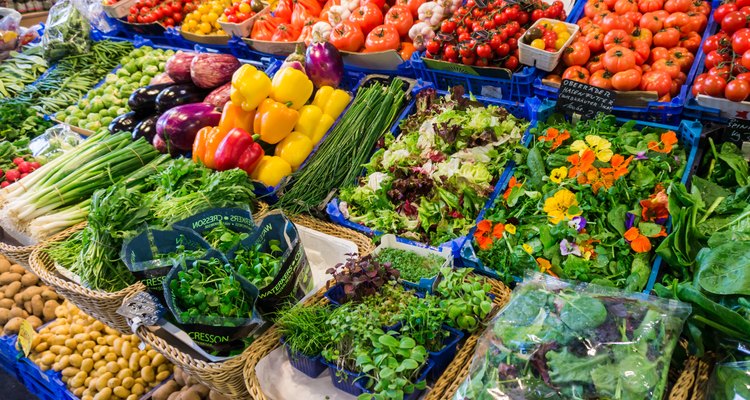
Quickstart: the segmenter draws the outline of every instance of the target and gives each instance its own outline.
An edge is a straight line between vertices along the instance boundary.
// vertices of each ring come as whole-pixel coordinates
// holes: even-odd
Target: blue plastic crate
[[[657,101],[649,102],[645,106],[635,107],[614,105],[612,114],[618,117],[623,118],[661,123],[663,124],[678,125],[682,119],[682,114],[688,100],[693,81],[699,70],[698,55],[692,65],[687,75],[687,79],[680,89],[680,93],[668,102],[661,102]],[[533,82],[534,94],[540,98],[551,99],[557,99],[559,89],[542,84],[542,79],[547,73],[543,71],[539,71],[537,76]],[[713,21],[712,14],[703,35],[699,48],[698,54],[702,53],[702,47],[704,42],[709,35],[704,33],[711,31],[711,21]],[[584,15],[584,7],[576,7],[576,13],[571,22],[575,23]],[[712,9],[718,4],[721,0],[715,0]],[[584,2],[579,1],[582,5]]]
[[[444,342],[444,346],[441,350],[434,352],[428,352],[428,356],[433,365],[428,375],[431,380],[437,380],[453,360],[456,354],[459,342],[463,339],[464,335],[462,331],[443,325],[442,329],[448,331],[449,335]]]
[[[469,73],[463,64],[449,64],[445,66],[454,70],[440,70],[429,67],[423,59],[425,53],[417,51],[412,55],[411,66],[418,78],[434,83],[439,89],[447,89],[454,86],[461,85],[465,87],[467,91],[476,95],[514,101],[522,101],[534,95],[534,90],[532,86],[537,75],[536,67],[524,66],[517,71],[512,73],[509,77],[505,74],[499,73],[500,69],[492,69],[493,72],[499,72],[494,76],[485,76]],[[575,3],[566,19],[567,22],[573,22],[583,11],[585,1],[581,0]]]
[[[333,385],[340,390],[353,395],[358,396],[364,392],[364,390],[361,386],[356,384],[359,380],[367,379],[366,374],[362,373],[357,373],[340,368],[334,364],[322,359],[321,362],[328,368],[331,375],[331,380]]]
[[[283,344],[291,365],[295,368],[311,378],[317,378],[328,367],[321,362],[321,356],[317,355],[312,357],[296,352],[293,352],[290,347],[286,343],[284,337],[280,337],[280,342]]]
[[[687,156],[685,167],[681,180],[683,184],[687,183],[698,154],[702,130],[702,124],[698,121],[682,120],[678,126],[662,124],[644,121],[637,121],[636,127],[650,127],[675,131],[678,136],[680,145],[685,147]],[[476,255],[471,239],[476,228],[476,224],[459,247],[458,245],[456,256],[461,266],[473,268],[480,274],[496,279],[501,278],[495,271],[484,265]],[[659,272],[662,259],[657,255],[654,260],[649,278],[644,292],[648,293],[654,285]],[[555,102],[546,100],[540,109],[538,115],[540,121],[544,121],[555,112]],[[507,180],[504,186],[495,191],[494,196],[484,210],[489,209],[496,200],[500,193],[504,192],[507,185]],[[625,123],[628,119],[618,118],[618,122]],[[667,230],[671,230],[671,225],[668,220]],[[513,175],[512,170],[507,178]]]
[[[477,96],[476,99],[484,104],[501,106],[516,117],[523,118],[530,121],[529,129],[536,125],[538,112],[541,102],[536,98],[529,98],[524,102],[520,103]],[[333,198],[326,207],[326,212],[332,221],[343,226],[363,233],[369,236],[376,237],[386,233],[346,219],[340,211],[338,198]],[[438,249],[442,247],[450,248],[455,253],[466,238],[460,237],[435,246],[410,240],[402,237],[396,237],[399,242],[425,248]],[[511,160],[498,179],[493,193],[477,217],[477,221],[483,217],[486,208],[491,205],[496,192],[502,187],[509,178],[509,173],[513,165]],[[395,137],[400,131],[399,122],[412,113],[416,106],[413,101],[396,121],[391,130]],[[529,141],[529,133],[527,129],[522,140],[523,144]],[[438,90],[438,95],[446,95],[446,91]]]
[[[57,400],[61,398],[61,394],[56,382],[53,379],[53,374],[48,371],[44,372],[28,358],[24,357],[19,360],[18,367],[18,375],[21,380],[29,391],[41,400]]]
[[[0,367],[13,377],[18,377],[18,360],[20,353],[15,347],[17,335],[8,335],[6,336],[0,336]]]

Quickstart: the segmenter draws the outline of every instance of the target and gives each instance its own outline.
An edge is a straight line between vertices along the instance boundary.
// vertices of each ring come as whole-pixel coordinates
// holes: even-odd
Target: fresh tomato
[[[663,96],[669,93],[672,85],[672,81],[669,75],[666,71],[656,71],[652,70],[643,74],[640,83],[640,90],[657,92],[659,97]]]
[[[687,12],[691,4],[691,0],[667,0],[664,4],[664,10],[670,13],[681,12]]]
[[[746,52],[744,53],[743,53],[740,60],[740,64],[748,70],[750,70],[750,52]]]
[[[662,9],[664,4],[663,0],[639,0],[638,3],[638,8],[640,12],[645,13],[656,11]]]
[[[458,51],[455,45],[451,44],[444,47],[443,52],[444,55],[447,60],[456,60],[458,57]]]
[[[738,10],[737,4],[733,3],[725,3],[720,5],[714,10],[713,15],[715,20],[720,23],[723,21],[724,17],[730,13]]]
[[[440,44],[438,41],[433,39],[426,44],[426,49],[428,53],[435,55],[439,53],[440,49]]]
[[[635,0],[617,0],[615,4],[614,9],[615,13],[619,15],[623,15],[628,12],[635,11],[637,12],[639,8]]]
[[[411,59],[412,55],[416,50],[415,46],[410,42],[402,42],[401,45],[401,49],[399,52],[399,54],[403,60],[407,61]]]
[[[518,69],[519,62],[518,58],[515,56],[509,56],[505,61],[503,64],[504,67],[509,69],[514,71],[517,67]]]
[[[720,53],[716,49],[707,54],[705,60],[705,66],[708,70],[717,66],[721,63],[730,60],[728,57]]]
[[[281,22],[279,18],[275,17],[270,14],[265,14],[257,17],[253,25],[251,33],[251,38],[257,40],[262,40],[267,41],[271,40],[278,26]]]
[[[477,56],[485,59],[492,58],[493,52],[493,51],[489,44],[485,43],[484,43],[477,46],[476,51]]]
[[[630,34],[631,38],[631,42],[635,43],[636,42],[642,42],[646,44],[650,47],[652,43],[653,39],[653,35],[651,31],[647,29],[636,26]]]
[[[656,61],[652,65],[652,70],[657,71],[664,71],[668,73],[672,79],[676,79],[681,71],[680,65],[670,58],[665,58]]]
[[[680,47],[675,47],[668,52],[670,58],[680,65],[682,71],[687,72],[691,67],[694,61],[694,56],[688,49]]]
[[[564,63],[569,66],[581,66],[587,63],[591,53],[588,45],[580,41],[576,41],[564,50],[562,57]]]
[[[612,76],[611,81],[612,87],[617,90],[624,91],[628,91],[633,90],[639,87],[642,75],[641,71],[634,68],[623,71],[617,73]]]
[[[750,72],[744,72],[746,73],[741,73],[736,75],[735,78],[741,80],[745,80],[749,82],[750,82]]]
[[[746,16],[742,13],[738,11],[734,11],[727,14],[721,21],[721,29],[725,32],[730,35],[736,31],[743,28],[747,28],[747,20]]]
[[[643,65],[648,59],[650,55],[650,45],[645,42],[641,41],[633,42],[633,50],[636,60],[636,65]]]
[[[696,76],[691,92],[693,96],[696,96],[705,92],[705,79],[707,76],[707,74],[699,74],[701,75]]]
[[[750,50],[750,28],[742,28],[733,33],[731,41],[732,45],[732,49],[735,53],[740,54],[744,54],[748,50]]]
[[[595,32],[591,32],[582,39],[580,40],[587,44],[591,53],[596,53],[602,51],[604,43],[603,41],[604,37],[602,33],[598,31],[593,31]]]
[[[615,73],[627,70],[633,68],[636,64],[635,55],[632,50],[621,46],[615,46],[606,51],[602,59],[603,65],[609,71]]]
[[[690,31],[700,33],[704,30],[707,24],[707,18],[704,14],[697,12],[692,11],[687,13],[689,20],[688,25],[681,30],[682,32],[686,32]]]
[[[579,66],[571,66],[566,69],[563,74],[562,77],[563,80],[566,79],[577,81],[583,83],[588,83],[590,76],[589,71],[583,67]]]
[[[365,43],[365,47],[368,52],[391,50],[397,50],[400,44],[398,31],[394,26],[385,24],[376,27],[368,33]]]
[[[750,94],[750,82],[744,80],[736,79],[727,83],[725,89],[724,94],[727,99],[732,101],[739,102],[746,100]]]
[[[608,90],[612,90],[612,84],[611,79],[613,75],[608,71],[603,69],[592,73],[587,84],[597,87]]]
[[[620,29],[629,32],[633,29],[633,22],[630,20],[619,15],[613,14],[607,14],[602,20],[601,26],[604,34],[616,29]]]
[[[731,71],[729,67],[730,66],[719,66],[721,67],[717,67],[711,68],[708,72],[708,74],[711,75],[722,77],[723,79],[728,80],[731,75]]]
[[[354,52],[358,51],[364,45],[364,35],[358,24],[351,21],[344,21],[333,28],[329,40],[330,43],[339,50]]]
[[[604,2],[594,1],[588,1],[584,7],[584,13],[586,17],[592,18],[599,13],[603,11],[608,11],[608,7]]]
[[[605,35],[604,40],[604,49],[608,50],[613,47],[617,46],[630,47],[631,43],[631,37],[627,31],[619,29],[615,29],[610,31]]]
[[[687,48],[690,52],[695,53],[700,46],[701,41],[701,37],[698,33],[694,32],[690,32],[680,38],[678,45],[681,47]]]
[[[369,3],[362,5],[353,11],[349,17],[349,21],[356,23],[360,28],[363,34],[366,35],[377,26],[383,24],[384,18],[381,10],[374,4]]]
[[[290,24],[282,23],[277,26],[276,31],[272,36],[271,40],[277,42],[292,42],[296,41],[299,36],[299,31],[297,31],[295,27]]]
[[[723,97],[726,85],[726,80],[719,76],[713,75],[708,74],[703,81],[704,89],[703,93],[710,96],[717,97]]]
[[[717,50],[721,47],[723,47],[729,42],[727,33],[720,32],[716,34],[708,37],[705,41],[703,45],[703,52],[707,54],[714,50]]]
[[[600,55],[595,55],[590,58],[588,63],[584,67],[591,73],[601,70],[605,69],[604,68]]]
[[[379,9],[383,10],[385,6],[385,0],[362,0],[362,3],[372,3],[376,5]]]
[[[654,46],[670,48],[675,47],[678,45],[680,38],[680,33],[678,29],[674,28],[665,28],[654,34],[653,39],[653,44]]]
[[[556,74],[550,74],[543,78],[547,81],[552,82],[559,84],[562,82],[562,78],[560,75]]]
[[[644,29],[651,31],[652,33],[656,33],[663,28],[663,20],[655,13],[645,13],[641,18],[639,22],[639,26]]]
[[[631,11],[622,15],[622,17],[629,20],[633,25],[637,25],[639,22],[643,14],[637,11]]]
[[[680,29],[681,33],[687,33],[688,24],[690,20],[688,14],[684,12],[674,12],[668,17],[664,20],[664,27],[669,28],[674,27]]]
[[[403,37],[407,36],[409,30],[414,23],[413,17],[407,7],[402,5],[398,5],[390,8],[385,16],[385,24],[394,26],[398,32],[399,35]],[[441,26],[441,31],[444,33],[453,33],[457,25],[455,21],[448,20],[444,20]],[[442,29],[446,22],[451,30],[446,32]]]

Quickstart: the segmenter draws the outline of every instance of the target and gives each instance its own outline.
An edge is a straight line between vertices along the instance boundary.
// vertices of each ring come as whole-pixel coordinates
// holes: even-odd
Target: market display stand
[[[49,11],[38,11],[29,13],[22,14],[21,26],[28,28],[29,27],[36,25],[40,23],[44,23],[47,19]]]

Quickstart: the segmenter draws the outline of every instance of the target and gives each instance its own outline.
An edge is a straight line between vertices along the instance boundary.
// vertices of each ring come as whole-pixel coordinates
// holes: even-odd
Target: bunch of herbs
[[[375,259],[380,263],[390,263],[390,266],[400,272],[400,278],[406,281],[418,283],[421,278],[427,278],[434,277],[438,273],[440,268],[446,259],[434,254],[430,254],[426,256],[420,255],[413,251],[393,248],[383,248],[375,255]]]
[[[328,341],[328,334],[326,323],[332,311],[328,306],[319,304],[307,305],[309,306],[296,305],[280,312],[279,317],[275,322],[286,343],[293,353],[299,353],[311,357],[319,355],[324,348]]]
[[[348,258],[346,262],[338,264],[334,267],[327,270],[327,273],[333,275],[335,283],[342,286],[344,291],[344,302],[355,301],[359,301],[368,296],[374,295],[389,281],[398,279],[400,275],[398,270],[394,269],[388,264],[379,262],[370,255],[362,257],[356,254],[347,254]]]

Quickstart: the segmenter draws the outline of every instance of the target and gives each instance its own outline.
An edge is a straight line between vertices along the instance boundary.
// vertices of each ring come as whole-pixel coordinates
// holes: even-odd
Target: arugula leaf
[[[609,359],[608,354],[599,354],[582,358],[578,357],[571,353],[566,348],[559,352],[553,351],[547,352],[546,356],[549,368],[549,375],[552,382],[556,384],[567,384],[575,382],[589,382],[591,378],[591,374],[594,369]]]

